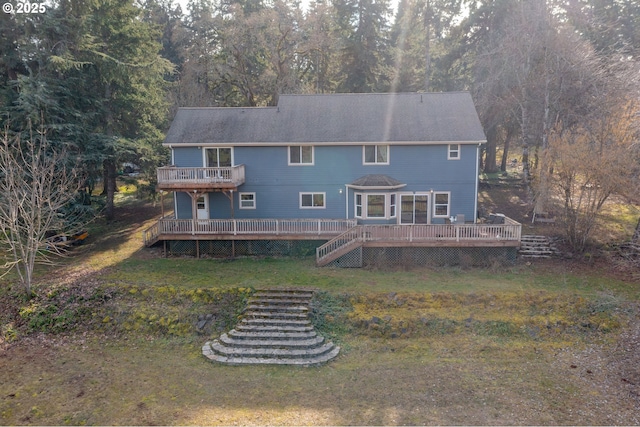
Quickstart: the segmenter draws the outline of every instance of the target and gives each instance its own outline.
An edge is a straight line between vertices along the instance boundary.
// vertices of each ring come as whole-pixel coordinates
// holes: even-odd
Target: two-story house
[[[486,226],[476,228],[479,150],[486,139],[469,92],[447,93],[343,94],[317,95],[281,95],[277,106],[257,108],[180,108],[163,143],[171,149],[172,165],[158,170],[158,189],[174,192],[174,217],[164,219],[144,237],[149,245],[161,240],[175,243],[181,241],[260,241],[331,240],[350,230],[360,233],[356,239],[401,246],[419,241],[425,246],[460,244],[461,239],[471,245],[514,245],[515,233],[488,232]],[[208,246],[195,244],[197,255]],[[508,221],[502,227],[515,225]]]

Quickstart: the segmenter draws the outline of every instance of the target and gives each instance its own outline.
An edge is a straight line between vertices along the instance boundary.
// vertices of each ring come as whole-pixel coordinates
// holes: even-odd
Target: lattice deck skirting
[[[252,256],[289,256],[300,257],[304,256],[315,255],[315,249],[327,240],[239,240],[235,241],[223,240],[176,240],[166,242],[167,255],[174,256],[217,257]]]
[[[360,247],[348,253],[333,261],[329,266],[348,268],[370,267],[379,268],[407,268],[421,266],[461,266],[466,267],[477,266],[484,267],[496,264],[504,265],[516,263],[517,248],[513,247],[387,247],[383,248],[373,247]]]
[[[515,262],[518,248],[512,247],[358,247],[328,264],[329,267],[352,268],[370,267],[377,268],[406,268],[420,266],[490,266],[496,264],[511,264]],[[324,240],[315,241],[257,240],[227,241],[213,240],[211,241],[167,241],[167,255],[173,256],[216,257],[249,256],[286,256],[303,257],[315,254],[315,248],[323,244]]]

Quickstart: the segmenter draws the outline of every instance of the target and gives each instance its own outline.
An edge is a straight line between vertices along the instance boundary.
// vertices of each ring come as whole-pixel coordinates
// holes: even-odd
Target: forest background
[[[172,0],[56,0],[48,3],[44,13],[1,13],[0,18],[0,120],[6,139],[44,137],[52,150],[63,151],[80,181],[82,194],[92,194],[97,181],[104,180],[104,215],[113,219],[117,172],[125,161],[139,165],[148,183],[145,191],[154,196],[156,167],[169,163],[168,151],[161,146],[166,129],[179,106],[274,106],[282,93],[344,93],[367,92],[471,91],[489,141],[483,150],[482,169],[486,174],[505,170],[514,146],[532,188],[536,212],[546,212],[554,202],[561,206],[571,244],[581,250],[593,221],[579,217],[581,212],[594,213],[612,193],[631,198],[638,194],[638,121],[640,37],[640,3],[630,0],[403,0],[392,6],[389,0],[330,0],[305,3],[289,0],[190,0],[179,4]]]

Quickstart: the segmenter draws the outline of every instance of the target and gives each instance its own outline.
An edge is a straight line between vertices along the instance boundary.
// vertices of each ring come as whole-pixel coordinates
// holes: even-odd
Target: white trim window
[[[389,197],[389,217],[392,218],[396,218],[396,194],[390,194]]]
[[[390,150],[389,145],[364,145],[363,148],[363,165],[389,165],[389,152]]]
[[[326,192],[299,192],[299,209],[325,209],[326,207],[325,203],[326,197]]]
[[[256,193],[254,192],[240,192],[238,202],[239,200],[239,209],[256,209]]]
[[[296,146],[288,146],[288,165],[314,165],[314,146],[306,145],[300,145]]]
[[[232,147],[206,147],[203,151],[203,161],[204,167],[229,167],[233,166],[233,151]]]
[[[460,144],[449,144],[448,147],[448,160],[459,160],[460,158]]]
[[[362,218],[363,212],[363,195],[360,193],[356,193],[355,196],[354,200],[355,204],[355,216],[358,218]]]
[[[450,218],[450,192],[434,192],[433,213],[433,217],[444,218]]]
[[[355,217],[365,219],[387,219],[396,217],[396,194],[382,193],[355,193],[354,201],[355,205]]]

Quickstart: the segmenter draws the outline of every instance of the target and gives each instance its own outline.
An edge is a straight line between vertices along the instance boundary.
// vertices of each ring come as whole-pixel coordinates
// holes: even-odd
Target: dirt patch
[[[579,413],[587,416],[612,406],[616,402],[617,410],[611,410],[601,422],[612,425],[640,425],[640,316],[636,315],[634,319],[621,335],[614,346],[610,348],[592,344],[582,351],[575,351],[565,350],[559,353],[555,369],[565,374],[568,380],[574,383],[587,393],[591,394],[592,398],[589,407],[579,407],[574,409]],[[640,307],[636,304],[634,309],[638,312]]]

